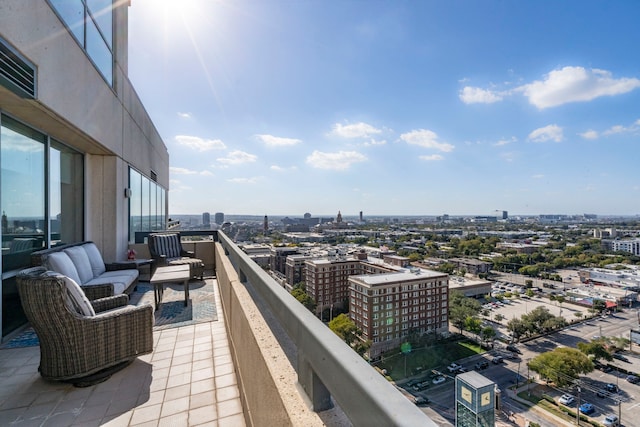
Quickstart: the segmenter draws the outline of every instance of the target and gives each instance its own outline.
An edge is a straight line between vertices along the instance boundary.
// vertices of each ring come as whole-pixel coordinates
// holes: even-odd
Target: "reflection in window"
[[[87,53],[96,67],[107,81],[109,85],[113,85],[113,54],[112,50],[113,40],[112,33],[113,7],[112,0],[76,0],[49,0],[49,2],[81,46]]]
[[[129,187],[130,191],[129,206],[129,238],[130,242],[135,241],[135,233],[139,231],[143,232],[163,230],[166,228],[166,190],[158,184],[144,176],[130,167],[129,172]]]
[[[50,150],[49,173],[50,178],[49,187],[49,208],[51,245],[70,243],[83,240],[83,205],[83,155],[56,141],[52,141]]]
[[[29,265],[29,253],[43,247],[46,227],[45,216],[45,136],[25,126],[6,117],[2,117],[2,124],[0,136],[1,178],[2,240],[2,270],[6,271]]]

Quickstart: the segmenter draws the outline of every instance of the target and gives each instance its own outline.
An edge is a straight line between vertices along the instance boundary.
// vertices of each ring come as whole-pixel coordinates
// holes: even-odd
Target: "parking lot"
[[[584,307],[566,303],[559,303],[556,301],[550,301],[547,297],[541,296],[537,296],[529,297],[524,294],[524,288],[516,286],[499,285],[505,289],[494,288],[494,292],[497,291],[508,292],[513,296],[509,297],[505,297],[500,301],[494,297],[488,302],[484,303],[483,308],[488,310],[488,314],[485,318],[490,322],[490,325],[495,327],[498,333],[498,338],[506,338],[510,335],[506,327],[508,321],[515,318],[519,318],[524,314],[528,313],[538,307],[545,307],[552,315],[564,317],[568,323],[572,323],[578,320],[585,318],[589,315],[588,307]]]

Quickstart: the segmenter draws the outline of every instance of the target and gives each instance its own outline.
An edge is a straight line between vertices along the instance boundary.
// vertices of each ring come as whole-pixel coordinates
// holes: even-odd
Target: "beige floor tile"
[[[213,421],[217,419],[217,413],[214,405],[209,406],[203,406],[189,411],[189,425],[200,425],[204,423]]]
[[[184,397],[167,401],[167,400],[163,403],[161,413],[161,418],[162,418],[182,412],[185,412],[189,410],[189,404],[190,398],[187,396]]]
[[[161,403],[157,405],[153,405],[141,408],[137,408],[133,411],[130,422],[131,425],[139,424],[145,422],[157,420],[160,418],[160,414],[162,407]]]
[[[236,414],[231,416],[217,419],[218,427],[243,427],[247,424],[245,424],[244,416],[241,414]]]
[[[176,414],[166,417],[164,417],[159,420],[158,427],[177,427],[188,426],[188,412],[184,412]]]
[[[221,387],[216,389],[216,397],[217,401],[224,401],[232,399],[236,399],[240,397],[239,390],[237,386],[231,386],[229,387]]]
[[[214,390],[196,394],[192,394],[190,398],[190,409],[198,408],[204,406],[215,406],[216,402],[216,395]]]
[[[187,384],[175,387],[166,389],[164,400],[168,401],[188,396],[191,394],[191,384]]]

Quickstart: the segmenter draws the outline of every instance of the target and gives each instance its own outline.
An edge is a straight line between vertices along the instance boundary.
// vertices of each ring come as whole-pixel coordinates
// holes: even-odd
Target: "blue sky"
[[[129,10],[129,76],[169,150],[171,174],[168,211],[173,215],[205,213],[293,215],[311,214],[388,215],[492,214],[496,210],[507,210],[511,214],[638,214],[640,141],[640,24],[640,1],[547,1],[219,0],[134,0]]]

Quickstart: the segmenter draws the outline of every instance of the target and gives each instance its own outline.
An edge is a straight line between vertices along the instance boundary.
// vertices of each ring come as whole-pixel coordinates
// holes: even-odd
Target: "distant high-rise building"
[[[507,219],[508,217],[508,211],[502,211],[502,219]]]
[[[214,220],[216,224],[221,225],[224,223],[224,213],[220,212],[216,212],[214,216]]]
[[[266,236],[268,232],[268,216],[266,215],[264,216],[263,229],[264,235]]]
[[[363,222],[363,213],[361,210],[359,213],[359,221],[362,222]]]
[[[210,227],[211,223],[210,218],[210,214],[209,212],[205,212],[202,214],[202,218],[203,226],[206,227]]]

